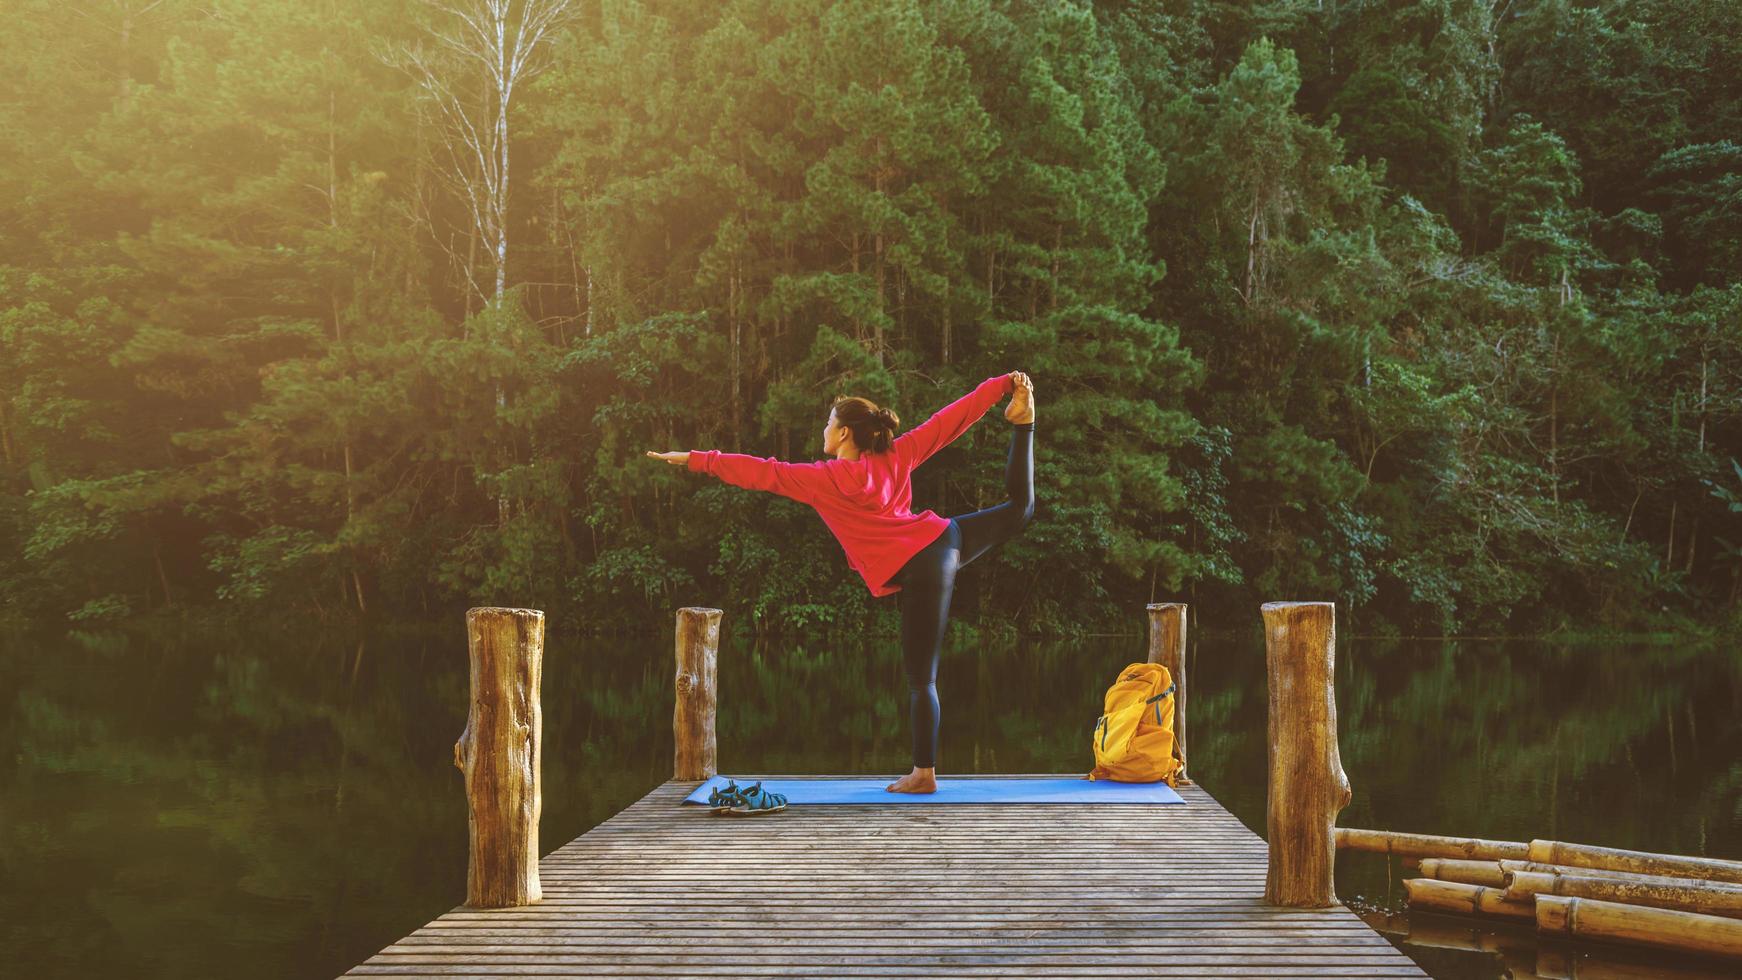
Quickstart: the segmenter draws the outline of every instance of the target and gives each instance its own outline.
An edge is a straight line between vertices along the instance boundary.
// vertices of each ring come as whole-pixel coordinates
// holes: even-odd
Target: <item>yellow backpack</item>
[[[1129,665],[1106,693],[1103,713],[1093,729],[1093,748],[1096,764],[1088,778],[1132,782],[1152,782],[1165,779],[1170,786],[1177,785],[1179,762],[1174,753],[1174,686],[1168,670],[1160,664],[1136,663]]]

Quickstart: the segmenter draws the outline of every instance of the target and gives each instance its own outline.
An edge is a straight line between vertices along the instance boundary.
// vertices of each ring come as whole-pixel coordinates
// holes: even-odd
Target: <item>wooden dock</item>
[[[346,976],[412,976],[1235,977],[1425,977],[1409,958],[1347,909],[1301,910],[1264,905],[1267,845],[1199,787],[1181,785],[1184,804],[965,804],[799,805],[762,817],[715,816],[706,807],[681,803],[700,781],[671,781],[540,861],[543,901],[531,906],[494,910],[455,908],[351,970]]]

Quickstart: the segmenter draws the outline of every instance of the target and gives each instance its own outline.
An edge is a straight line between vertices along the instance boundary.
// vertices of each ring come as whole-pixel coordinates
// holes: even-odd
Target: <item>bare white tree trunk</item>
[[[429,30],[430,48],[420,44],[399,47],[386,58],[410,74],[427,100],[435,106],[449,165],[443,173],[466,206],[474,235],[484,243],[494,267],[492,289],[486,294],[469,262],[464,269],[470,288],[485,304],[502,304],[507,286],[510,150],[509,115],[516,87],[543,69],[536,56],[571,14],[574,0],[422,0],[437,15]],[[498,493],[498,524],[506,523],[510,512],[507,492]],[[499,412],[507,407],[506,391],[499,381],[494,391]],[[508,450],[504,447],[502,463],[506,467]]]
[[[421,44],[400,47],[388,59],[410,73],[427,99],[437,107],[450,164],[446,174],[468,208],[469,217],[491,255],[494,266],[493,289],[483,299],[499,301],[506,289],[508,212],[511,169],[509,115],[516,88],[543,70],[538,55],[571,14],[573,0],[422,0],[437,16],[429,31],[430,49]]]

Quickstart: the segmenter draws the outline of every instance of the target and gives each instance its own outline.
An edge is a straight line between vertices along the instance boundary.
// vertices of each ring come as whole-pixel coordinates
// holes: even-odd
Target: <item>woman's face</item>
[[[826,454],[835,455],[840,447],[851,442],[851,432],[846,426],[837,424],[835,413],[832,409],[825,425],[823,447]]]

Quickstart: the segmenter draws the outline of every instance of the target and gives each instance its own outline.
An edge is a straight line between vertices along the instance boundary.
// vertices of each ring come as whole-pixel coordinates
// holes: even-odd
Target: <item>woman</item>
[[[1033,465],[1034,402],[1032,382],[1023,372],[1015,371],[989,378],[909,432],[896,437],[897,415],[861,397],[837,399],[823,431],[823,449],[835,459],[800,464],[718,451],[649,453],[645,455],[714,476],[735,485],[777,493],[813,506],[845,550],[850,567],[861,575],[874,597],[901,592],[902,644],[910,691],[913,770],[885,788],[892,792],[927,793],[936,791],[935,766],[939,713],[935,681],[957,571],[993,547],[1021,532],[1034,514]],[[986,411],[1006,394],[1014,395],[1004,414],[1013,426],[1004,480],[1011,499],[994,507],[947,519],[930,510],[911,514],[911,471],[967,431]]]

